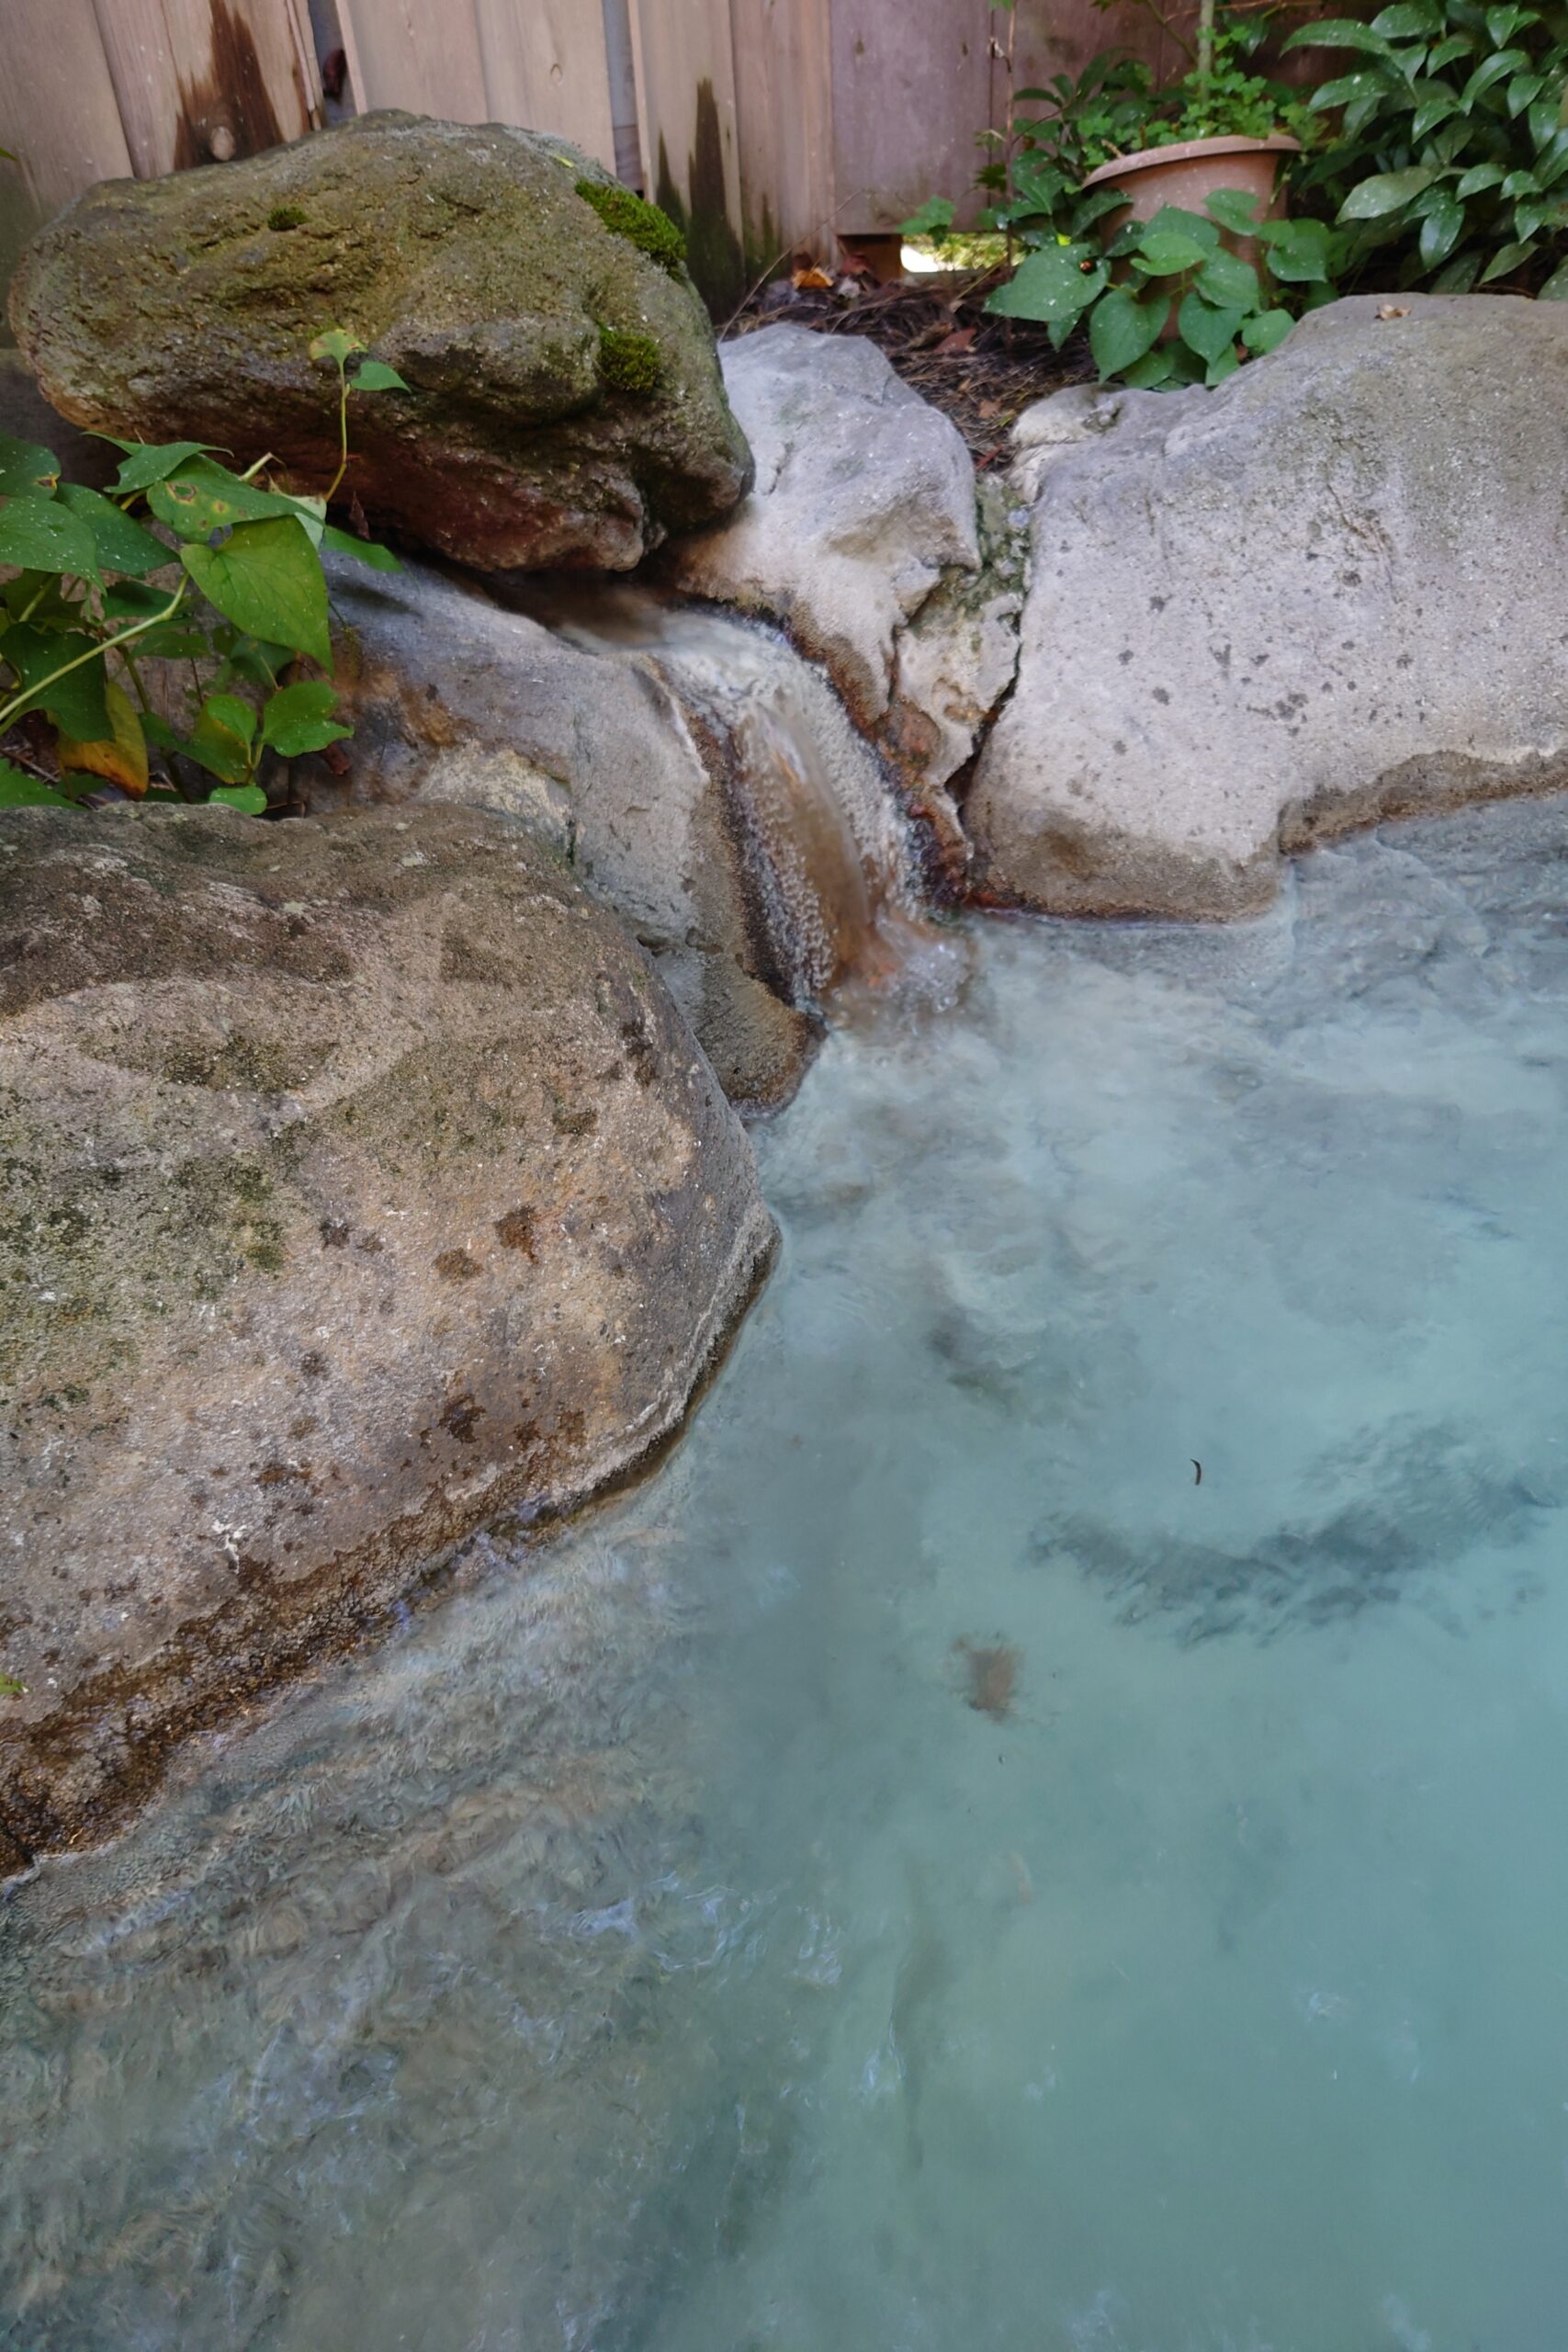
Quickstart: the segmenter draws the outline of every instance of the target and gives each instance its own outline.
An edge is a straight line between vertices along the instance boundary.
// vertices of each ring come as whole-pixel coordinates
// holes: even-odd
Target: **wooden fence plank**
[[[890,7],[885,0],[833,0],[832,102],[840,233],[890,232],[932,193],[948,196],[961,206],[960,220],[972,220],[976,207],[972,180],[980,159],[976,141],[991,121],[991,98],[990,0],[941,0],[941,6]]]
[[[21,180],[30,211],[42,218],[100,178],[130,175],[132,165],[91,0],[6,0],[6,71],[0,77],[0,143],[18,156]]]
[[[737,130],[734,55],[728,0],[633,0],[632,16],[641,144],[648,192],[686,229],[692,273],[715,315],[724,315],[739,301],[745,283]]]
[[[829,0],[730,0],[747,279],[752,280],[778,258],[798,248],[831,254],[835,193],[831,93],[831,34]]]
[[[472,0],[338,0],[339,16],[355,95],[362,110],[394,107],[453,121],[479,122],[491,118],[483,55]]]
[[[490,119],[566,137],[614,171],[615,150],[604,23],[602,10],[588,0],[474,0]]]
[[[132,164],[138,176],[151,176],[197,164],[227,161],[301,135],[319,117],[319,94],[308,78],[291,9],[272,0],[95,0],[95,10]]]

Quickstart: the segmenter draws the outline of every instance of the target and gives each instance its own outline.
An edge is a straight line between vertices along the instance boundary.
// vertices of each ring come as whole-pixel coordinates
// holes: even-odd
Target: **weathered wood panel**
[[[733,44],[729,0],[632,0],[632,27],[637,85],[639,130],[648,192],[686,229],[692,274],[716,315],[724,315],[738,303],[745,288]]]
[[[453,121],[479,122],[491,118],[483,54],[472,0],[337,0],[353,96],[360,111],[391,107]]]
[[[976,142],[991,119],[990,28],[994,19],[987,0],[941,0],[941,6],[889,6],[885,0],[833,0],[831,69],[838,227],[841,232],[892,231],[933,192],[948,196],[966,209],[959,217],[974,217],[973,180],[980,157]]]
[[[95,0],[95,13],[133,168],[141,177],[254,153],[303,133],[320,116],[313,62],[292,6],[282,0]]]
[[[490,119],[566,137],[614,171],[615,148],[604,15],[592,0],[474,0]]]
[[[44,217],[98,179],[131,175],[132,165],[92,0],[5,0],[6,71],[0,77],[0,143],[18,157],[17,166],[4,166],[5,178],[18,188],[31,215]]]
[[[751,279],[795,248],[829,252],[838,197],[835,189],[831,95],[831,30],[829,0],[731,0],[739,153],[748,278]]]

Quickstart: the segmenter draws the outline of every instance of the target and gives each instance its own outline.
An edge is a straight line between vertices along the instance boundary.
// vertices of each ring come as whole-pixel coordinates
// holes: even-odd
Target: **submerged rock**
[[[170,1743],[377,1620],[456,1538],[507,1504],[558,1514],[640,1463],[673,1430],[758,1281],[773,1242],[747,1142],[664,989],[622,931],[519,826],[472,809],[430,808],[263,825],[224,811],[122,807],[96,815],[13,811],[0,837],[6,1286],[6,1541],[0,1550],[0,1668],[26,1686],[0,1708],[0,1826],[15,1856],[90,1838],[152,1781]]]
[[[1278,351],[1211,393],[1060,396],[1062,430],[1035,412],[1022,458],[1038,491],[1019,683],[987,746],[965,811],[982,888],[997,899],[1053,911],[1229,916],[1263,906],[1275,889],[1281,852],[1377,817],[1568,784],[1568,617],[1562,581],[1568,526],[1568,311],[1559,304],[1405,295],[1395,305],[1355,298],[1309,315]]]
[[[352,330],[412,389],[355,399],[347,482],[373,520],[478,565],[631,567],[669,531],[702,525],[731,508],[750,480],[750,452],[726,401],[708,318],[683,266],[673,224],[561,141],[496,125],[467,127],[384,112],[231,164],[90,189],[44,231],[25,256],[11,296],[15,332],[51,402],[73,422],[149,439],[197,437],[251,456],[272,450],[306,487],[324,489],[338,468],[338,417],[333,371],[309,357],[309,343],[330,324]]]
[[[338,663],[355,724],[347,793],[355,801],[446,800],[507,811],[559,853],[651,953],[733,1101],[757,1107],[775,1106],[792,1092],[818,1036],[815,1008],[826,990],[865,959],[881,906],[900,889],[906,854],[902,825],[874,756],[858,739],[827,683],[774,634],[706,610],[680,611],[631,586],[541,584],[535,604],[556,626],[500,605],[476,587],[414,565],[389,581],[346,564],[333,569],[333,595],[343,624]],[[343,791],[322,769],[305,786],[314,808]]]
[[[1023,559],[1004,503],[993,501],[981,517],[972,461],[954,425],[896,376],[884,354],[867,340],[780,325],[748,335],[723,349],[725,382],[758,458],[753,492],[724,524],[672,544],[661,560],[665,576],[686,592],[778,620],[803,649],[826,664],[860,726],[878,737],[920,804],[928,798],[945,847],[955,829],[939,791],[972,754],[980,730],[1015,673]]]

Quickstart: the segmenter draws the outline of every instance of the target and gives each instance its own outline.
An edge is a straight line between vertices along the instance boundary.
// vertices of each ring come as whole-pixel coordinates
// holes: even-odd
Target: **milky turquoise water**
[[[681,1451],[647,1487],[551,1543],[491,1535],[393,1640],[192,1758],[163,1806],[112,1851],[38,1874],[0,1914],[0,2345],[23,2352],[250,2346],[265,2352],[1562,2352],[1568,2317],[1568,808],[1551,803],[1385,832],[1307,859],[1266,922],[1224,931],[994,924],[953,934],[945,1006],[926,991],[858,1010],[758,1150],[785,1240],[781,1267]]]

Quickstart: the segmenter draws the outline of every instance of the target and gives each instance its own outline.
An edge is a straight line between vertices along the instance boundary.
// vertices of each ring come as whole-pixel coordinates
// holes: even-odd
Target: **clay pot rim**
[[[1278,131],[1262,140],[1238,135],[1224,135],[1137,151],[1097,167],[1081,184],[1086,188],[1161,164],[1233,154],[1268,153],[1300,153],[1302,142],[1292,135]]]

